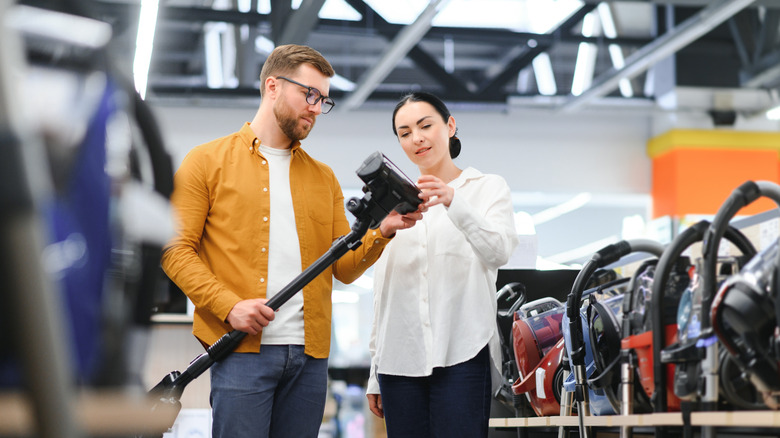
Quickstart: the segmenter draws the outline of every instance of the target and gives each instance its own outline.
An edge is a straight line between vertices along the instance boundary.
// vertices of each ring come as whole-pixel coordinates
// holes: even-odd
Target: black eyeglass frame
[[[335,101],[329,96],[325,96],[321,93],[319,89],[306,85],[286,77],[281,76],[277,76],[277,79],[281,79],[292,83],[300,86],[307,89],[306,99],[307,103],[311,105],[315,105],[322,100],[322,114],[328,114],[332,109],[335,105]],[[315,97],[313,103],[311,100],[314,95]]]

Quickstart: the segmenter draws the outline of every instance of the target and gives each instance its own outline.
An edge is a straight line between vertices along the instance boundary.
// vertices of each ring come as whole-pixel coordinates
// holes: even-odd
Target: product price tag
[[[780,219],[775,218],[759,224],[759,241],[760,249],[762,250],[766,248],[771,244],[777,240],[780,233]]]

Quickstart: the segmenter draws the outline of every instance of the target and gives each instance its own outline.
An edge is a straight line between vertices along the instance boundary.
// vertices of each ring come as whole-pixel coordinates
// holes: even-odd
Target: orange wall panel
[[[680,146],[656,156],[653,160],[652,182],[653,218],[668,215],[677,217],[689,214],[714,214],[735,188],[748,180],[766,180],[779,182],[780,168],[777,151],[770,150],[724,149],[708,149],[700,148],[690,149]],[[767,199],[760,199],[740,211],[740,215],[755,214],[776,207],[775,203]]]
[[[780,182],[780,133],[725,130],[695,130],[673,129],[648,141],[647,154],[653,160],[652,177],[653,217],[695,215],[713,215],[736,187],[749,180],[757,181],[762,180]],[[770,199],[759,199],[738,213],[744,215],[756,214],[777,207]]]

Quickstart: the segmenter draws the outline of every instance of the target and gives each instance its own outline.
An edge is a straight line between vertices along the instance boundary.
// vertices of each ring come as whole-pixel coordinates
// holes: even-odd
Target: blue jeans
[[[260,353],[233,353],[211,367],[211,402],[213,419],[212,438],[271,437],[317,437],[322,421],[327,389],[327,359],[317,359],[305,355],[303,345],[262,345]]]
[[[490,357],[486,346],[473,358],[463,363],[448,367],[434,369],[430,376],[420,377],[411,377],[377,374],[384,412],[388,437],[487,437],[490,412],[491,392]]]

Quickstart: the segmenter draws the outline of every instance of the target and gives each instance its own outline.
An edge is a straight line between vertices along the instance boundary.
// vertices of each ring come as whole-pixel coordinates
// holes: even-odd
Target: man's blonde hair
[[[264,90],[266,79],[271,76],[283,76],[292,74],[302,64],[308,64],[314,67],[329,78],[334,76],[335,72],[329,62],[323,57],[321,53],[310,47],[301,45],[289,44],[276,47],[268,57],[264,63],[260,75],[260,92],[262,97]]]

